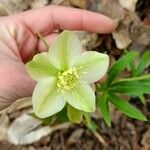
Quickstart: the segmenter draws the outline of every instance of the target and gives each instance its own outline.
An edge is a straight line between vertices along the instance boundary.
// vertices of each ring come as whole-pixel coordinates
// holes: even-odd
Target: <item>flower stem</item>
[[[37,36],[38,36],[45,46],[48,51],[49,47],[49,46],[44,38],[39,31],[38,33],[37,31]]]

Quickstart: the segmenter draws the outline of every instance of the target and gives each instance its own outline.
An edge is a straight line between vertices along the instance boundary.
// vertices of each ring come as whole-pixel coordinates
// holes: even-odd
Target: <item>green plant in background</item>
[[[115,106],[121,111],[128,116],[139,120],[146,121],[146,119],[144,115],[135,107],[130,104],[122,98],[119,96],[124,95],[128,95],[132,97],[138,97],[144,94],[150,94],[150,74],[142,74],[147,65],[146,66],[146,62],[150,62],[150,52],[146,52],[142,57],[140,62],[136,70],[134,65],[134,72],[133,69],[132,71],[135,60],[138,56],[139,52],[129,52],[123,57],[118,60],[110,69],[108,73],[108,77],[107,81],[103,84],[101,85],[97,85],[97,91],[99,91],[102,95],[97,97],[98,101],[98,105],[103,115],[104,119],[108,126],[111,126],[111,119],[109,111],[109,103],[111,103]],[[122,79],[118,78],[120,73],[127,68],[128,68],[129,65],[132,69],[131,70],[131,74],[135,73],[133,74],[137,75],[130,78],[126,78]],[[146,55],[146,60],[145,58]]]
[[[73,32],[69,31],[63,31],[60,35],[56,41],[50,47],[48,52],[38,54],[34,56],[33,60],[26,65],[28,71],[32,78],[38,82],[33,93],[32,102],[33,100],[33,108],[36,116],[40,118],[45,118],[47,119],[42,119],[46,124],[51,122],[52,123],[55,121],[67,121],[69,120],[75,123],[80,123],[81,121],[85,121],[88,128],[94,131],[96,127],[95,123],[91,121],[90,113],[95,111],[95,107],[99,108],[103,115],[103,117],[108,126],[111,126],[111,119],[109,109],[109,103],[111,103],[115,106],[121,111],[128,116],[139,120],[146,121],[145,117],[136,107],[132,105],[121,97],[121,95],[127,95],[131,97],[140,97],[140,98],[144,104],[144,94],[150,94],[150,74],[145,74],[143,73],[145,69],[150,61],[150,52],[144,53],[138,65],[135,65],[135,60],[138,56],[138,52],[129,52],[115,63],[109,70],[107,80],[102,84],[96,84],[96,93],[97,97],[95,101],[95,95],[93,90],[90,85],[90,84],[95,82],[102,78],[105,75],[108,68],[109,62],[108,55],[93,51],[82,52],[82,47],[78,38]],[[130,78],[119,79],[119,75],[120,73],[127,68],[130,69],[131,74]],[[45,47],[48,47],[47,43]]]

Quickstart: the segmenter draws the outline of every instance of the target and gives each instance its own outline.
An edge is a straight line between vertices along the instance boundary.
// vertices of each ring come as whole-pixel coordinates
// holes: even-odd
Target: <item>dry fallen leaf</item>
[[[6,113],[2,113],[0,117],[0,142],[2,140],[6,140],[7,138],[7,134],[9,123],[9,119],[7,114]]]
[[[69,0],[71,6],[74,6],[79,8],[86,9],[87,5],[86,7],[86,0]]]
[[[129,35],[126,27],[126,29],[120,28],[122,29],[117,29],[117,30],[113,32],[113,37],[115,40],[117,48],[121,49],[125,49],[126,48],[130,45],[132,41],[129,37]]]
[[[137,1],[139,0],[119,0],[120,5],[124,8],[125,8],[130,11],[134,12],[136,7]]]
[[[23,114],[13,122],[10,126],[8,130],[8,139],[10,143],[18,145],[26,144],[30,144],[39,140],[44,136],[45,136],[49,133],[51,129],[47,126],[46,126],[42,128],[36,129],[37,127],[41,125],[42,122],[36,119],[31,116],[26,114]]]
[[[148,129],[144,134],[143,138],[142,139],[141,143],[143,146],[142,150],[150,150],[150,129]]]
[[[47,5],[48,5],[49,1],[50,0],[34,0],[31,4],[31,8],[38,8],[43,7]]]
[[[70,136],[67,141],[67,145],[72,145],[76,143],[78,139],[79,141],[84,131],[85,130],[81,128],[76,130],[70,135]]]
[[[10,126],[8,130],[8,139],[10,143],[17,145],[24,145],[31,144],[38,141],[43,137],[48,135],[57,130],[65,129],[70,127],[71,123],[66,123],[58,125],[52,127],[48,126],[41,126],[42,122],[41,121],[34,118],[30,115],[23,113],[21,116],[14,120],[14,121]]]
[[[2,5],[5,10],[8,14],[12,14],[16,13],[21,12],[28,9],[30,4],[33,0],[0,0],[0,5]]]
[[[0,16],[4,16],[8,15],[7,9],[3,6],[4,5],[0,3]]]
[[[31,97],[27,97],[25,98],[19,99],[17,100],[7,108],[1,111],[0,112],[0,116],[2,113],[6,113],[9,114],[13,112],[24,108],[31,107],[32,105]]]
[[[100,3],[100,11],[99,9],[100,13],[101,13],[106,15],[118,21],[123,20],[125,16],[124,11],[120,4],[119,4],[118,0],[113,1],[115,0],[101,0]]]

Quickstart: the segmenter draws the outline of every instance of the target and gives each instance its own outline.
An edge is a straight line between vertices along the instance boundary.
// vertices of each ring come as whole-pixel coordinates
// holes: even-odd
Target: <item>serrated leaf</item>
[[[108,98],[107,100],[108,96],[107,93],[103,93],[102,95],[98,97],[98,105],[102,114],[104,119],[106,123],[110,128],[111,125],[111,119],[109,109]]]
[[[67,112],[69,120],[74,123],[81,123],[83,115],[83,112],[74,108],[70,105],[68,105],[68,109]]]
[[[110,85],[120,72],[124,70],[135,58],[138,54],[137,52],[132,52],[128,53],[128,54],[124,56],[115,63],[111,68],[108,73],[108,76],[107,85]]]
[[[109,101],[114,105],[121,111],[128,116],[132,118],[133,118],[143,121],[147,121],[146,117],[135,107],[133,106],[123,99],[119,97],[118,96],[111,93],[109,93]]]

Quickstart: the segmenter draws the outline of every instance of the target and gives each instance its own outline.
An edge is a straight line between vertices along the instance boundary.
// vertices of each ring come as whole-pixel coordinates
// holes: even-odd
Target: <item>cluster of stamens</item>
[[[58,76],[57,87],[62,90],[64,89],[67,90],[70,90],[76,87],[78,83],[78,77],[79,79],[78,74],[76,68],[70,68],[59,72],[57,78]]]

